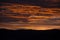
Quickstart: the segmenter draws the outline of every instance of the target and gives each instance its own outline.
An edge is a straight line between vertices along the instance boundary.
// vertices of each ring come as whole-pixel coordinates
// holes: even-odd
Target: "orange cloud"
[[[10,18],[17,18],[18,20],[19,18],[25,18],[31,22],[21,24],[22,22],[20,23],[20,21],[17,22],[11,22],[11,23],[0,23],[0,26],[1,28],[12,29],[14,30],[14,29],[21,29],[21,28],[24,28],[24,29],[33,29],[33,30],[48,30],[48,29],[57,29],[58,28],[59,30],[60,26],[56,26],[56,25],[54,25],[54,23],[56,24],[59,24],[60,23],[60,21],[56,21],[54,22],[54,20],[51,21],[51,19],[54,19],[54,18],[60,18],[60,8],[44,8],[39,6],[26,5],[24,4],[23,6],[22,4],[11,4],[10,6],[7,5],[7,6],[1,6],[1,8],[6,8],[6,9],[9,9],[8,10],[4,12],[4,11],[2,11],[3,15],[7,16],[7,17],[10,17]],[[31,16],[28,17],[22,16],[20,14],[24,15],[23,14],[31,14]],[[19,15],[12,15],[12,14],[19,14]],[[36,15],[38,13],[40,16]],[[12,14],[9,11],[11,11],[12,12]],[[47,15],[48,13],[50,16]],[[9,13],[7,14],[7,13]],[[46,15],[44,16],[44,15]],[[9,24],[7,25],[7,24]],[[20,15],[20,16],[19,15]],[[50,20],[49,19],[50,19]],[[56,23],[55,23],[56,22]],[[58,23],[59,22],[59,23]],[[45,24],[46,24],[46,25]],[[2,26],[2,27],[1,26]]]

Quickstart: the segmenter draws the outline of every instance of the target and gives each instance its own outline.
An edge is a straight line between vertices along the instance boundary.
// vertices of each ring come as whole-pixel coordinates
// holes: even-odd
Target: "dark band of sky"
[[[48,8],[52,7],[50,8],[56,8],[54,7],[60,8],[60,1],[58,0],[57,0],[58,2],[49,1],[43,0],[0,0],[0,5],[2,1],[3,2],[13,3],[17,3],[28,4],[39,6],[46,7],[50,7]]]

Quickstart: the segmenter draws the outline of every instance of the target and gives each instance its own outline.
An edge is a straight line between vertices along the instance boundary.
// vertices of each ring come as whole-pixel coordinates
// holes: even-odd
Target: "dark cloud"
[[[54,16],[51,14],[46,14],[38,13],[34,15],[41,16]]]
[[[22,22],[28,22],[28,19],[24,18],[13,18],[8,16],[8,15],[13,16],[22,16],[27,17],[31,15],[27,14],[13,13],[11,10],[6,9],[8,8],[0,8],[1,12],[0,10],[0,23],[4,23],[15,22],[19,22],[17,21]]]
[[[44,20],[44,21],[46,25],[53,25],[60,26],[60,18],[50,18],[46,20]]]
[[[10,18],[6,16],[4,16],[0,14],[0,23],[4,23],[7,22],[5,23],[10,22],[15,22],[19,20],[19,19]]]
[[[1,23],[7,22],[5,23],[10,22],[19,22],[17,21],[22,22],[29,22],[27,18],[13,18],[6,15],[10,14],[12,16],[23,16],[27,17],[26,13],[25,15],[21,14],[21,15],[17,13],[0,13],[0,23],[3,22]]]
[[[56,0],[58,1],[56,2],[52,0],[1,0],[0,2],[5,2],[16,3],[27,4],[35,5],[39,6],[52,8],[53,7],[54,8],[55,7],[59,8],[58,7],[60,8],[60,0]]]
[[[4,23],[15,22],[19,22],[17,21],[22,22],[29,22],[28,19],[24,18],[18,18],[20,19],[16,18],[13,18],[5,16],[0,15],[0,23]]]
[[[48,20],[60,20],[60,18],[51,18]]]

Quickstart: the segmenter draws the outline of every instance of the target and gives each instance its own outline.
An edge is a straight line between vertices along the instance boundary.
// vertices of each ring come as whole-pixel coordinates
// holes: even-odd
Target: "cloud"
[[[12,3],[13,4],[8,3],[7,2],[5,6],[5,4],[2,5],[4,6],[0,6],[0,11],[1,9],[0,14],[0,20],[1,18],[0,23],[0,27],[2,28],[11,29],[15,30],[13,29],[22,29],[20,28],[29,29],[38,30],[42,30],[55,29],[59,29],[60,27],[60,11],[59,13],[60,9],[60,8],[44,8],[39,6],[35,6],[24,4],[20,4],[16,3],[18,4]],[[7,4],[9,4],[8,6]],[[59,12],[56,12],[57,11]]]
[[[25,4],[29,4],[39,6],[50,8],[53,8],[51,7],[55,8],[54,7],[57,8],[59,7],[60,9],[60,0],[1,0],[0,2],[4,2],[11,3],[18,3]]]

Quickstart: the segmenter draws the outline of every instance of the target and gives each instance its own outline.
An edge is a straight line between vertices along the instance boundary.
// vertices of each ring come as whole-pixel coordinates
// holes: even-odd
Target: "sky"
[[[47,0],[43,1],[45,0],[28,0],[30,1],[26,0],[13,0],[7,1],[9,0],[3,0],[5,1],[0,1],[0,5],[1,3],[0,8],[0,28],[4,28],[13,30],[20,29],[26,29],[39,30],[43,30],[56,29],[60,29],[60,8],[59,3],[60,5],[59,1],[60,2],[59,0],[54,0],[56,1],[52,0],[54,1],[50,0],[51,1]]]
[[[27,4],[36,5],[44,7],[54,7],[52,8],[56,7],[60,7],[60,0],[1,0],[0,2],[5,2],[12,3],[16,3]]]

